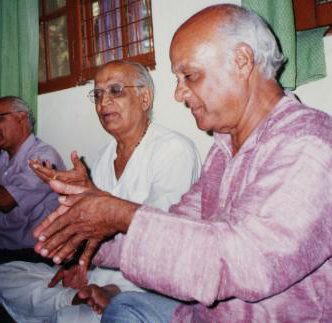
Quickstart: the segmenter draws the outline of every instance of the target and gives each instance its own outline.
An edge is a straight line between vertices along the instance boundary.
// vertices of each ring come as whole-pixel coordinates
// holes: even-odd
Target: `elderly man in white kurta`
[[[115,196],[138,203],[145,203],[151,206],[160,208],[166,211],[169,206],[179,201],[181,197],[199,177],[200,169],[200,158],[195,146],[190,140],[182,135],[154,123],[148,117],[147,122],[142,119],[145,126],[139,136],[136,145],[119,177],[116,167],[116,161],[119,156],[119,141],[116,136],[111,137],[109,143],[101,149],[92,169],[92,180],[97,187],[110,193]],[[57,270],[41,264],[29,264],[22,262],[16,262],[0,267],[0,294],[3,304],[16,321],[33,322],[99,322],[100,318],[88,305],[71,306],[72,300],[77,290],[63,287],[58,285],[53,288],[46,287]],[[131,82],[135,83],[135,75],[140,75],[139,80],[143,81],[147,79],[152,83],[149,76],[140,65],[129,63],[113,63],[107,65],[97,73],[96,88],[100,90],[97,86],[102,83],[103,77],[107,77],[108,87],[116,84],[121,81],[120,77],[129,78],[133,75]],[[122,291],[133,290],[144,291],[122,277],[121,271],[108,269],[96,268],[88,273],[90,283],[101,285],[110,284],[116,284]],[[97,111],[103,126],[112,135],[117,133],[114,124],[116,120],[109,126],[108,122],[109,114],[105,113],[106,108],[101,105],[104,101],[98,101],[97,95],[101,93],[93,93]],[[123,238],[123,234],[118,234],[115,238],[102,245],[101,251],[111,249],[114,257],[114,252],[120,252]],[[112,89],[107,88],[103,96],[116,96],[121,99],[118,92],[114,94]],[[145,115],[150,115],[148,110],[144,110]],[[118,78],[109,78],[114,75]]]

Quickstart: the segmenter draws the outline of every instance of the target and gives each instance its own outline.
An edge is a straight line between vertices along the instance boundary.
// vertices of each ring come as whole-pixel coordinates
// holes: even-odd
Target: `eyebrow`
[[[0,113],[0,117],[6,116],[7,115],[12,114],[15,112],[13,111],[10,111],[6,112]]]

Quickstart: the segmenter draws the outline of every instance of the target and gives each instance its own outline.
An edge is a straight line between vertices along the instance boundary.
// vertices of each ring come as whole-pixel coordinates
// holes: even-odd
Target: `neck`
[[[246,104],[245,111],[242,117],[238,128],[232,133],[231,133],[233,149],[233,154],[235,154],[240,148],[253,131],[267,116],[274,108],[283,95],[283,89],[279,86],[277,82],[273,80],[265,80],[259,83],[260,86],[256,86],[252,91],[248,100]]]
[[[150,124],[150,122],[148,118],[137,130],[133,135],[128,135],[125,137],[121,138],[117,138],[117,151],[119,152],[132,151],[140,144],[144,137],[147,131]]]

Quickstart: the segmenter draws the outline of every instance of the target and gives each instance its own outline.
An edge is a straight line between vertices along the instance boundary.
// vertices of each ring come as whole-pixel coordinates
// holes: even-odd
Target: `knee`
[[[144,323],[141,318],[140,312],[138,304],[137,297],[139,293],[133,292],[122,292],[117,295],[111,299],[111,301],[106,308],[102,316],[101,322],[104,323],[116,322],[119,323]]]
[[[145,323],[149,322],[158,323],[170,323],[174,311],[179,302],[157,294],[148,292],[149,293],[141,292],[122,292],[113,298],[103,314],[101,322],[106,323],[110,322],[123,323]]]

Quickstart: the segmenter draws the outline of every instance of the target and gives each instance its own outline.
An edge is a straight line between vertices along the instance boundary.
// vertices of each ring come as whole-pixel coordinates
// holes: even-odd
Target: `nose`
[[[176,101],[181,102],[185,101],[189,96],[190,95],[190,91],[189,89],[183,81],[179,80],[176,87],[174,95]]]
[[[107,92],[109,91],[104,91],[101,97],[99,104],[102,106],[109,104],[110,100],[112,103],[114,100],[114,98]]]

